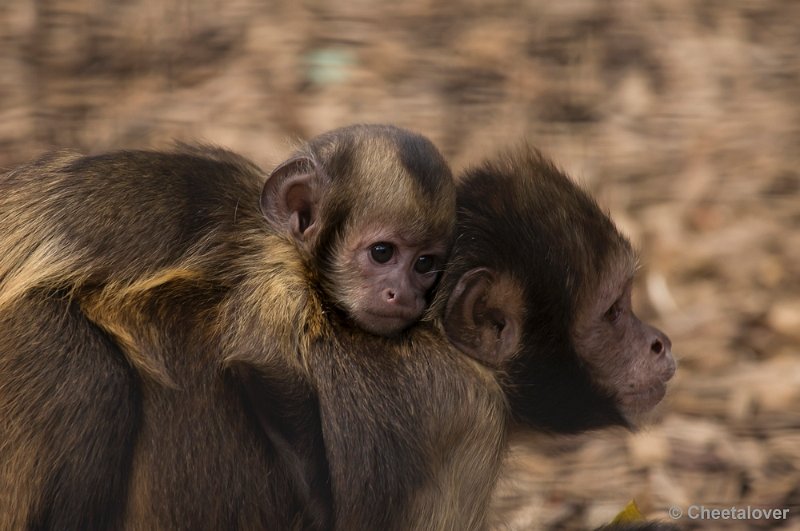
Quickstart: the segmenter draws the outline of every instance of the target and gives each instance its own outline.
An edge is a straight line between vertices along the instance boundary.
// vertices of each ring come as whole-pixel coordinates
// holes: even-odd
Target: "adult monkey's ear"
[[[520,347],[524,310],[522,290],[514,280],[506,275],[500,275],[488,268],[476,268],[465,273],[459,280],[448,300],[444,317],[444,329],[449,339],[457,348],[475,359],[494,366],[498,366],[517,353]]]
[[[281,163],[271,173],[263,187],[260,199],[261,212],[272,227],[279,232],[289,235],[304,244],[308,243],[319,229],[319,205],[326,183],[321,171],[310,157],[298,156]]]

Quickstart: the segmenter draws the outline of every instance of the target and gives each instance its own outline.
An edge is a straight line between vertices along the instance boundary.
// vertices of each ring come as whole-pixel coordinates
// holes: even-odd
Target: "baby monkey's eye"
[[[383,242],[378,242],[380,243],[373,244],[370,249],[370,254],[373,260],[378,263],[382,264],[388,262],[392,257],[394,252],[394,248],[391,244]]]
[[[423,255],[418,257],[414,265],[414,269],[416,272],[424,274],[430,272],[433,268],[435,264],[435,258],[430,255]]]

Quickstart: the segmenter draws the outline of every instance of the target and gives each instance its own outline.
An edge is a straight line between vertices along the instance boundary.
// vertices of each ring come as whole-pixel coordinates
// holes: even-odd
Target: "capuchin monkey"
[[[422,136],[391,126],[365,125],[338,129],[313,139],[267,176],[247,160],[221,149],[183,146],[173,152],[127,151],[91,156],[55,152],[3,176],[0,180],[0,422],[0,527],[61,529],[152,528],[324,528],[330,524],[331,502],[315,396],[305,376],[307,342],[332,321],[365,335],[394,336],[420,318],[447,253],[454,224],[455,189],[449,167],[433,144]]]
[[[185,149],[176,153],[133,152],[94,157],[58,154],[6,175],[0,183],[0,428],[0,527],[50,529],[485,529],[491,496],[510,433],[521,430],[572,432],[615,425],[631,427],[639,414],[656,404],[675,368],[667,337],[635,318],[628,299],[635,260],[629,244],[595,203],[535,150],[523,147],[468,171],[459,185],[456,236],[450,264],[437,287],[429,317],[408,328],[355,311],[336,297],[336,264],[348,261],[347,230],[359,219],[353,205],[323,197],[347,197],[346,187],[303,187],[309,172],[339,177],[352,167],[353,146],[394,146],[365,165],[375,171],[398,160],[423,197],[436,187],[423,185],[443,162],[426,140],[392,129],[355,129],[340,137],[341,148],[330,138],[308,144],[315,161],[279,167],[266,184],[257,168],[227,151]],[[356,189],[348,196],[379,198],[391,221],[404,196]],[[396,241],[379,233],[354,246],[361,256],[376,243]],[[403,264],[437,253],[423,243]]]
[[[402,341],[359,337],[347,329],[312,343],[309,365],[318,397],[332,489],[335,529],[484,529],[492,491],[509,434],[528,430],[570,433],[611,426],[633,428],[642,415],[659,402],[676,368],[668,336],[638,319],[631,308],[631,286],[637,259],[629,243],[592,199],[535,149],[523,146],[466,171],[458,181],[456,240],[430,312],[431,318],[411,328]],[[632,525],[633,529],[669,529],[668,524],[646,523]],[[444,348],[444,337],[453,345]]]

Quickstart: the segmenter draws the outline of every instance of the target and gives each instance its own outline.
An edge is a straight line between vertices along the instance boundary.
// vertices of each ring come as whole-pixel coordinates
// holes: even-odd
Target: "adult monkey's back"
[[[4,176],[0,186],[2,256],[0,266],[0,529],[20,529],[217,528],[236,523],[243,527],[259,527],[268,515],[276,527],[314,524],[317,507],[301,507],[286,480],[291,468],[275,458],[267,439],[258,435],[237,389],[218,377],[221,360],[214,358],[215,342],[204,323],[229,287],[219,281],[232,258],[240,255],[239,239],[223,236],[249,229],[258,212],[261,171],[241,158],[222,150],[184,148],[172,153],[130,152],[84,157],[71,153],[54,153]]]

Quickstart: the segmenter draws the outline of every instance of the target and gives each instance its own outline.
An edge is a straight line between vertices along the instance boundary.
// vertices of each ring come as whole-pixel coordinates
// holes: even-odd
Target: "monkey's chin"
[[[651,386],[626,393],[621,394],[619,398],[619,405],[622,412],[630,419],[635,419],[651,411],[664,397],[666,393],[666,383],[662,382],[657,382]]]
[[[399,334],[419,318],[419,316],[397,315],[382,315],[363,312],[354,318],[359,327],[367,332],[377,335],[387,337],[395,336]]]

